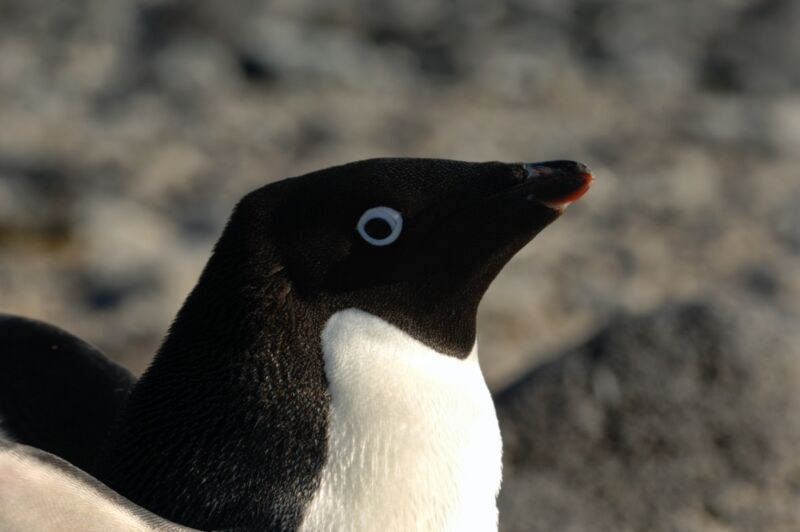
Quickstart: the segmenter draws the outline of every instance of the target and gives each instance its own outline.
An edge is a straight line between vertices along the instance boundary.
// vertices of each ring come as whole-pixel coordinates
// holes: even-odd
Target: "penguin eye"
[[[361,216],[357,225],[357,231],[364,240],[370,244],[376,246],[385,246],[394,242],[399,236],[402,230],[402,215],[397,211],[388,207],[381,206],[367,209]]]

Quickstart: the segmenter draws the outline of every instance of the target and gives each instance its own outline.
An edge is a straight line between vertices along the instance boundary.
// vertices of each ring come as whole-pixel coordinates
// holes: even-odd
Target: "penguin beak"
[[[525,188],[526,199],[536,201],[552,209],[561,212],[571,203],[577,200],[587,192],[594,178],[592,174],[584,164],[572,161],[560,160],[534,163],[520,163],[522,183],[518,186]]]
[[[496,274],[509,258],[563,213],[567,206],[585,194],[593,181],[593,175],[583,163],[559,160],[533,163],[510,163],[500,181],[503,188],[444,216],[434,224],[428,224],[422,238],[429,247],[429,257],[443,256],[443,268],[453,270],[458,268],[478,272],[482,276],[487,276],[490,270]],[[490,263],[498,265],[494,270],[485,266]],[[497,175],[490,175],[491,180]],[[450,243],[444,247],[443,242]]]

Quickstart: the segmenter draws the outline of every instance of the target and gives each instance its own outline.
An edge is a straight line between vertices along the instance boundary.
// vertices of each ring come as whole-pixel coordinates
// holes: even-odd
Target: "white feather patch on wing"
[[[349,309],[334,314],[327,323],[322,335],[325,369],[332,401],[329,423],[329,447],[319,489],[306,512],[301,530],[306,531],[493,531],[497,529],[496,497],[500,487],[502,443],[493,403],[479,367],[476,348],[464,361],[439,353],[383,320],[360,310]]]

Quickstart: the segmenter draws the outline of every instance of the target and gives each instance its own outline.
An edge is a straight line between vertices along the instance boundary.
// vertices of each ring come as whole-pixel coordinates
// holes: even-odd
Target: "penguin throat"
[[[327,322],[322,332],[322,348],[331,401],[328,430],[328,451],[318,490],[304,514],[302,530],[497,530],[496,498],[501,480],[501,440],[494,406],[479,367],[476,349],[463,361],[437,352],[380,318],[355,308],[335,313]]]

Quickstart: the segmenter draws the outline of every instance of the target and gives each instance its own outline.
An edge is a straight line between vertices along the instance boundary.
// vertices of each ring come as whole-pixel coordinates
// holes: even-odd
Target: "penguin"
[[[188,532],[193,530],[167,521],[147,511],[115,493],[94,478],[65,460],[42,450],[16,443],[11,443],[0,438],[0,530],[7,532],[110,532]]]
[[[496,530],[502,447],[495,409],[478,364],[475,320],[481,298],[507,261],[587,190],[594,177],[583,164],[569,161],[534,163],[469,163],[447,159],[369,159],[271,183],[246,195],[236,207],[198,281],[178,313],[150,366],[134,385],[108,380],[126,394],[111,423],[99,422],[98,431],[106,433],[90,471],[102,485],[149,512],[179,525],[204,530],[334,531],[339,530]]]
[[[0,314],[0,428],[5,428],[6,437],[60,457],[84,471],[91,472],[104,439],[119,408],[136,380],[129,371],[106,357],[97,349],[65,331],[46,323],[21,317]]]

